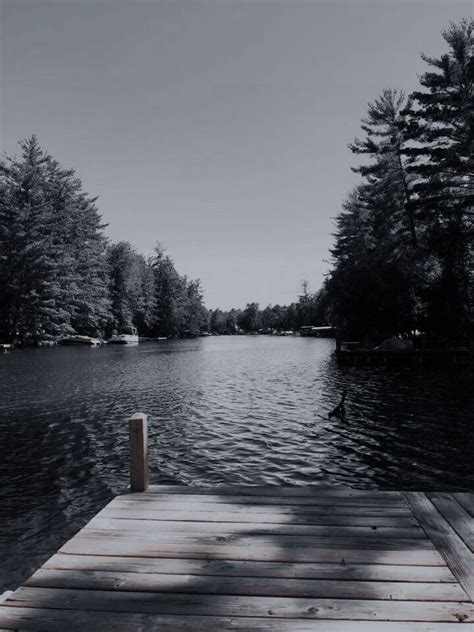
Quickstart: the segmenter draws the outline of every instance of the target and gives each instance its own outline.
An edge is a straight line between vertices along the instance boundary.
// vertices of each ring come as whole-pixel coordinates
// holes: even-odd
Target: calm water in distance
[[[207,485],[240,484],[306,485],[319,483],[383,489],[474,489],[473,455],[474,395],[472,373],[368,367],[338,368],[333,357],[334,341],[321,338],[263,337],[218,337],[144,343],[136,347],[107,347],[96,349],[76,347],[15,351],[0,356],[0,589],[15,588],[116,494],[125,492],[128,482],[128,417],[138,410],[149,414],[149,453],[152,482]],[[328,418],[328,412],[338,404],[343,388],[347,388],[346,419]]]

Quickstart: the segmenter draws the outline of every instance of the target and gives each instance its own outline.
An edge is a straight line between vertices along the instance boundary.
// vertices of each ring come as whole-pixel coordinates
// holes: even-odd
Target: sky
[[[128,240],[147,255],[158,241],[166,246],[180,273],[202,280],[207,307],[227,309],[254,301],[262,304],[288,304],[297,298],[302,278],[309,280],[312,292],[319,288],[330,266],[333,222],[347,193],[359,180],[349,167],[357,163],[347,146],[357,134],[368,104],[387,86],[410,91],[417,87],[417,75],[426,70],[420,52],[438,55],[445,50],[440,32],[453,20],[472,15],[472,0],[285,0],[0,0],[0,144],[3,152],[16,153],[18,140],[36,133],[42,146],[66,167],[74,167],[86,190],[96,197],[111,240]]]

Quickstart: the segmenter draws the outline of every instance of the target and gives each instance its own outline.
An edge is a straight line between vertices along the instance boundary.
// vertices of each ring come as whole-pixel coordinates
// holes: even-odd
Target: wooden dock
[[[368,491],[326,487],[261,487],[241,486],[206,488],[161,485],[116,497],[0,606],[0,631],[118,632],[179,631],[187,632],[262,631],[277,632],[447,632],[474,629],[474,494]],[[146,440],[138,424],[132,432],[132,454],[141,454],[141,463],[132,468],[132,486],[146,488]]]
[[[339,364],[349,366],[393,366],[397,367],[404,366],[420,367],[472,369],[474,365],[474,351],[468,348],[431,350],[427,349],[388,350],[376,349],[364,349],[355,347],[348,349],[336,349],[336,358]]]

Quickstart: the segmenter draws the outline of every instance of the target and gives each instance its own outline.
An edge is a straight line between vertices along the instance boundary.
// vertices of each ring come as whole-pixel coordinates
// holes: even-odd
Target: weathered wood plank
[[[248,507],[243,511],[236,511],[234,507],[229,511],[188,511],[184,508],[168,510],[161,507],[151,507],[146,503],[129,503],[120,505],[112,502],[99,512],[95,517],[118,518],[125,518],[141,520],[154,520],[188,522],[252,522],[262,524],[280,524],[290,522],[295,519],[295,511],[271,507],[264,511],[256,507]],[[358,526],[404,528],[412,527],[421,530],[414,517],[407,514],[394,516],[386,515],[349,515],[330,512],[326,508],[321,512],[297,512],[297,523],[301,525]]]
[[[201,521],[192,522],[149,520],[141,520],[122,518],[95,517],[88,524],[86,528],[91,529],[121,530],[147,533],[196,534],[206,533],[213,534],[230,533],[260,535],[295,535],[312,537],[317,536],[340,538],[345,537],[354,538],[385,539],[389,538],[400,539],[427,539],[424,532],[420,527],[410,528],[400,528],[365,526],[330,526],[304,525],[288,523],[272,524],[265,524],[241,522],[218,523]]]
[[[193,513],[205,513],[219,511],[244,513],[248,511],[265,512],[269,510],[292,515],[333,515],[331,514],[350,516],[387,516],[404,517],[415,520],[407,505],[388,506],[346,505],[337,503],[336,499],[331,499],[334,504],[290,505],[280,505],[275,502],[242,504],[237,502],[232,504],[227,498],[221,502],[213,500],[208,497],[206,502],[199,503],[193,502],[188,504],[186,497],[166,497],[150,498],[143,502],[136,501],[129,496],[121,496],[112,501],[108,506],[116,508],[121,507],[156,511],[161,509]]]
[[[258,577],[326,579],[344,579],[374,581],[446,582],[456,582],[455,578],[447,566],[418,566],[379,564],[317,563],[307,563],[217,560],[207,559],[185,559],[110,556],[71,555],[55,554],[41,568],[64,570],[96,570],[100,571],[200,575]]]
[[[426,495],[420,492],[405,493],[407,500],[412,509],[414,514],[442,555],[453,573],[470,598],[474,600],[474,558],[470,550],[453,530]]]
[[[459,629],[459,623],[393,622],[384,622],[382,629],[379,621],[363,621],[331,620],[322,621],[304,619],[244,618],[215,617],[211,616],[184,616],[82,611],[73,609],[69,610],[43,609],[17,607],[0,609],[0,620],[3,625],[8,625],[8,630],[16,629],[20,632],[24,630],[33,630],[40,632],[102,632],[159,632],[228,632],[232,631],[249,632],[468,632],[474,631],[474,624],[466,623]]]
[[[444,566],[445,562],[435,549],[398,548],[393,549],[348,548],[347,543],[335,544],[333,548],[316,542],[309,546],[299,546],[283,537],[259,538],[240,538],[239,543],[226,538],[203,541],[193,538],[189,539],[177,538],[173,539],[155,538],[142,534],[138,535],[117,531],[112,533],[88,530],[84,530],[62,547],[61,554],[113,555],[147,557],[202,558],[237,560],[248,560],[290,562],[310,562],[337,563],[343,560],[347,563],[367,563],[432,566]]]
[[[466,509],[470,515],[474,518],[474,493],[462,492],[464,493],[456,493],[452,494],[457,501]]]
[[[192,505],[206,503],[220,504],[229,503],[248,505],[274,505],[278,506],[293,505],[305,507],[307,506],[336,505],[340,506],[406,508],[406,503],[402,497],[386,498],[359,496],[349,496],[345,495],[338,497],[313,495],[300,497],[284,496],[271,496],[268,490],[265,494],[260,495],[218,494],[214,493],[174,494],[144,492],[131,495],[125,495],[118,498],[127,500],[153,502],[173,501]]]
[[[237,577],[182,575],[100,571],[72,571],[40,569],[24,584],[29,587],[150,592],[161,592],[201,594],[259,596],[302,597],[314,598],[359,599],[460,602],[467,597],[458,583],[388,582],[353,581],[340,579],[336,581],[330,580],[253,577]]]
[[[451,526],[473,553],[474,550],[474,518],[453,498],[448,494],[436,494],[428,494],[431,501]],[[473,563],[474,565],[474,556]]]
[[[302,497],[327,496],[336,498],[347,497],[361,497],[383,499],[402,499],[401,491],[359,490],[348,487],[320,486],[316,485],[302,486],[282,486],[272,485],[264,486],[242,485],[235,485],[228,486],[224,485],[212,486],[158,485],[151,485],[148,489],[148,493],[169,494],[181,494],[188,495],[197,494],[242,495],[258,496],[267,495],[278,497]]]
[[[271,597],[253,597],[221,595],[108,591],[99,591],[21,587],[7,600],[6,604],[38,608],[48,607],[96,611],[149,613],[183,615],[209,615],[227,617],[258,617],[296,619],[334,620],[341,619],[375,621],[403,621],[452,622],[456,620],[455,613],[462,615],[466,622],[474,622],[474,607],[472,603],[455,603],[424,601],[416,601],[332,599],[318,599]]]
[[[269,544],[287,549],[299,548],[304,549],[321,548],[336,549],[342,546],[348,549],[352,548],[370,551],[376,556],[380,550],[410,550],[415,554],[422,551],[437,551],[430,539],[417,539],[386,537],[375,538],[347,536],[311,536],[275,534],[263,535],[245,533],[241,534],[226,530],[222,530],[218,533],[198,533],[148,532],[137,530],[119,529],[111,530],[86,527],[77,535],[90,540],[107,538],[115,540],[127,538],[140,542],[159,543],[157,544],[173,543],[178,546],[193,545],[214,546],[231,543],[236,546],[243,547]]]

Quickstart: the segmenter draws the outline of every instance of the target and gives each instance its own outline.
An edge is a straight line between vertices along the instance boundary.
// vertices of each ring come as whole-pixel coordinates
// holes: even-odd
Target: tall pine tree
[[[0,318],[4,335],[22,340],[31,339],[57,338],[75,331],[99,334],[104,325],[108,305],[104,251],[105,241],[100,217],[94,203],[82,190],[82,186],[72,170],[65,170],[48,154],[43,151],[35,136],[20,143],[21,157],[6,157],[0,165],[0,280],[2,291],[0,297]]]
[[[408,170],[414,180],[412,187],[418,221],[424,226],[425,246],[435,259],[437,268],[428,293],[429,307],[425,324],[425,328],[438,335],[447,334],[459,338],[468,336],[472,320],[470,288],[472,269],[472,242],[474,227],[474,43],[473,35],[474,20],[466,19],[442,32],[449,51],[437,58],[422,55],[430,69],[420,77],[421,89],[410,95],[414,105],[406,111],[410,118],[409,133],[411,144],[404,151],[409,160]]]

